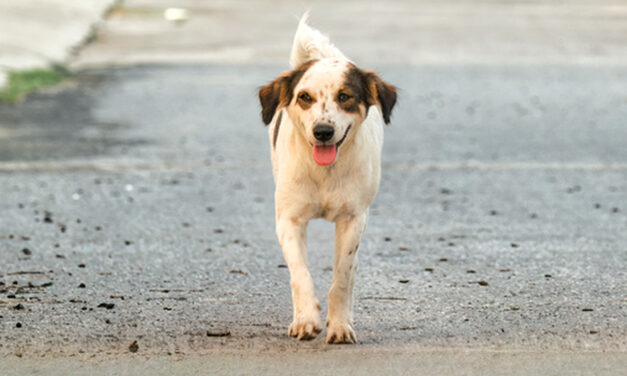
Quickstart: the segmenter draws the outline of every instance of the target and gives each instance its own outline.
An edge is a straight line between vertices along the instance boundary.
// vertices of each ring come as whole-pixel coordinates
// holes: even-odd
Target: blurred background
[[[301,15],[310,9],[310,24],[324,32],[358,66],[374,70],[399,89],[399,101],[385,134],[382,187],[371,208],[369,226],[360,249],[360,272],[355,290],[356,330],[362,352],[402,348],[606,352],[627,350],[626,300],[627,228],[627,2],[620,0],[525,1],[469,0],[421,1],[302,1],[18,0],[0,2],[0,289],[0,354],[114,354],[141,351],[151,354],[187,354],[224,349],[254,351],[307,351],[326,347],[321,339],[302,345],[285,336],[291,317],[289,279],[274,232],[273,187],[266,130],[261,121],[256,90],[286,70],[294,31]],[[332,224],[315,221],[309,230],[310,266],[323,307],[332,274]],[[619,365],[622,358],[600,358],[570,364],[597,370],[595,364]]]

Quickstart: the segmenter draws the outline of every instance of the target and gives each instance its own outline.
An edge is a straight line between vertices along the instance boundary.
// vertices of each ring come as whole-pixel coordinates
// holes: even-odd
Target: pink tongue
[[[313,157],[316,163],[320,165],[329,165],[334,162],[336,155],[336,145],[314,145],[313,150]]]

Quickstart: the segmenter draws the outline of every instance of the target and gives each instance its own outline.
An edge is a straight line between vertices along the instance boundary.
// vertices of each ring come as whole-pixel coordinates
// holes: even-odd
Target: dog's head
[[[396,91],[395,87],[381,80],[374,71],[360,69],[348,61],[338,59],[329,58],[308,62],[293,70],[285,72],[272,82],[260,89],[259,96],[262,107],[262,118],[265,124],[270,124],[276,111],[284,106],[298,131],[302,134],[312,147],[314,160],[321,165],[329,165],[335,160],[338,149],[346,139],[351,137],[351,133],[357,132],[371,105],[379,105],[386,125],[390,122],[391,113],[396,101]]]

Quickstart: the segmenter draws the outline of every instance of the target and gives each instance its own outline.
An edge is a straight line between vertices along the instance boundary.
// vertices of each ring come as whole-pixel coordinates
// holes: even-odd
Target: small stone
[[[209,337],[224,337],[229,336],[231,335],[230,331],[207,331],[206,334]]]
[[[129,346],[128,348],[131,353],[135,353],[137,352],[139,348],[137,340],[134,340]]]
[[[238,274],[247,275],[249,274],[245,271],[234,269],[236,270],[226,270],[227,273],[234,274]]]
[[[29,256],[32,254],[31,250],[28,248],[23,248],[22,251],[23,254]]]
[[[487,281],[483,280],[476,282],[481,286],[487,286],[490,284]]]
[[[115,306],[115,304],[113,303],[102,303],[97,306],[99,308],[105,308],[109,310],[113,309]]]

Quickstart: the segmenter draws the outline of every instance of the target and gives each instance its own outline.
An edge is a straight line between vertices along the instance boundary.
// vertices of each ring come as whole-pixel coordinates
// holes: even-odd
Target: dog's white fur
[[[309,12],[306,12],[302,17],[296,31],[292,47],[290,59],[290,64],[293,69],[311,60],[317,60],[327,58],[335,58],[343,60],[348,60],[341,51],[330,42],[329,38],[325,36],[319,31],[310,27],[307,23]]]
[[[290,273],[294,316],[288,333],[301,339],[313,339],[321,330],[320,307],[314,292],[313,281],[307,267],[306,227],[310,219],[322,218],[336,223],[334,269],[333,279],[329,294],[329,305],[327,319],[327,343],[355,343],[352,294],[357,264],[357,249],[366,224],[369,206],[377,192],[380,179],[380,165],[384,122],[380,103],[369,106],[360,103],[358,111],[347,112],[338,104],[337,96],[343,85],[348,71],[356,68],[326,37],[306,24],[307,13],[301,20],[295,36],[290,61],[293,68],[298,68],[309,62],[309,66],[293,89],[289,103],[278,103],[268,129],[275,184],[276,231]],[[336,144],[346,135],[337,152],[336,160],[329,166],[317,165],[312,156],[312,146],[321,144],[313,135],[313,127],[322,122],[333,125],[335,130],[331,143]],[[317,99],[308,107],[298,103],[301,92],[307,92]],[[288,72],[260,92],[261,103],[267,102],[269,88],[283,77],[287,77]]]

